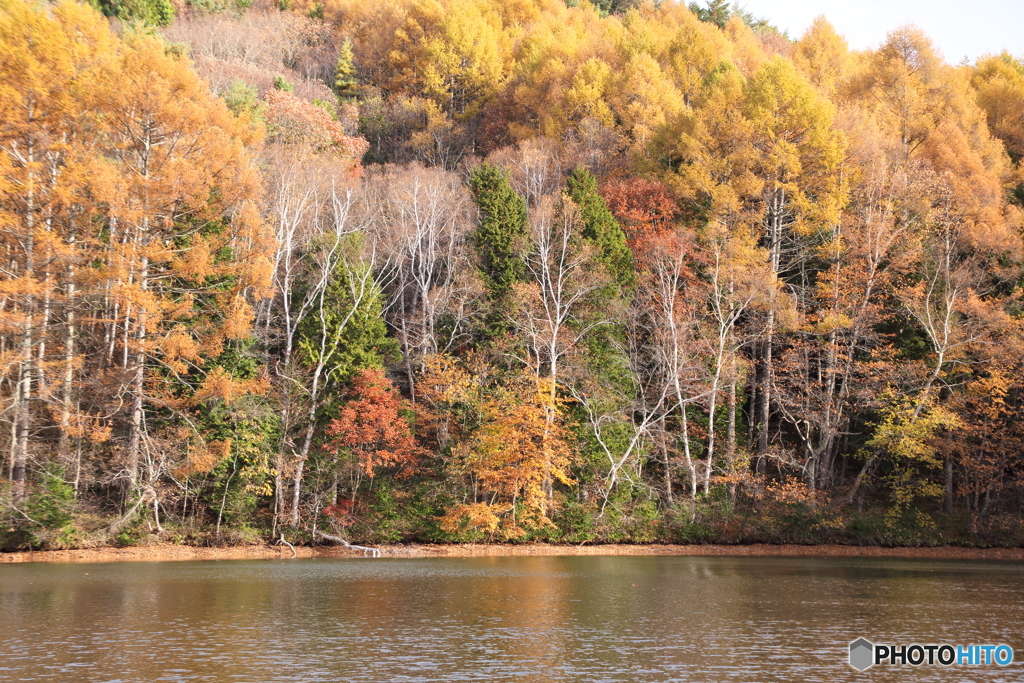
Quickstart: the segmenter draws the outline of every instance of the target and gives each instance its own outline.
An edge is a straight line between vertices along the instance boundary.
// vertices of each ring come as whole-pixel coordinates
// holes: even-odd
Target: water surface
[[[1024,673],[1024,562],[850,558],[592,556],[584,557],[380,558],[0,566],[0,681],[140,681],[696,681],[1023,681]],[[1014,647],[1016,663],[1008,667],[875,667],[862,674],[847,666],[848,642],[860,636],[879,643],[1005,643]]]

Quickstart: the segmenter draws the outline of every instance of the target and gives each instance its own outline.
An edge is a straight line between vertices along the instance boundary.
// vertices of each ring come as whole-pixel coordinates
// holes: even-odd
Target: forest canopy
[[[220,0],[105,0],[99,4],[0,2],[0,410],[2,547],[60,547],[89,543],[317,541],[323,533],[356,541],[751,542],[1020,545],[1024,540],[1024,365],[1021,300],[1024,213],[1024,61],[1005,52],[953,67],[914,26],[897,27],[877,49],[855,52],[823,17],[795,39],[728,3],[529,0],[281,0],[276,4]]]

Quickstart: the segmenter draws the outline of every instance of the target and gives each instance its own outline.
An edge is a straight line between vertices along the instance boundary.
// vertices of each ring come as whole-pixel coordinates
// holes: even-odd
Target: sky
[[[949,63],[956,64],[966,58],[973,63],[980,55],[1001,53],[1004,49],[1019,58],[1024,56],[1024,0],[835,0],[739,0],[735,3],[787,32],[791,38],[799,38],[817,15],[824,15],[840,34],[846,38],[851,48],[857,50],[878,47],[890,31],[905,24],[914,23],[927,34]]]

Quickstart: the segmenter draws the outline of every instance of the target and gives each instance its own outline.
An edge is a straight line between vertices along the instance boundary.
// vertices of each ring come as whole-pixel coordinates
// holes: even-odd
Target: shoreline
[[[1024,548],[976,548],[953,546],[925,547],[900,547],[821,545],[776,545],[762,544],[740,545],[612,545],[572,546],[537,544],[513,545],[489,544],[411,544],[378,547],[382,557],[422,558],[441,557],[550,556],[735,556],[776,557],[881,557],[904,558],[1024,561]],[[121,548],[106,547],[70,550],[24,551],[0,554],[0,564],[143,562],[319,558],[354,558],[364,556],[363,552],[338,546],[296,546],[293,551],[286,547],[265,545],[226,547],[199,547],[164,544]]]

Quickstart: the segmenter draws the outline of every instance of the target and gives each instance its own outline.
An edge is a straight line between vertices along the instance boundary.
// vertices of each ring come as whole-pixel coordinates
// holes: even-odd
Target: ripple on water
[[[14,680],[165,681],[715,681],[855,681],[864,677],[846,665],[847,644],[856,637],[899,642],[1007,642],[1024,658],[1019,625],[1024,623],[1024,565],[1018,563],[856,558],[633,557],[509,557],[422,559],[257,561],[94,565],[84,577],[82,567],[9,565],[0,567],[0,678]],[[948,670],[923,667],[872,670],[872,681],[948,681]],[[1019,665],[981,671],[988,681],[1024,680]]]

